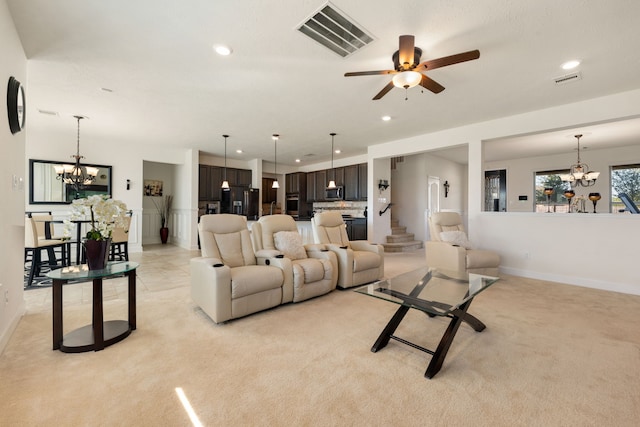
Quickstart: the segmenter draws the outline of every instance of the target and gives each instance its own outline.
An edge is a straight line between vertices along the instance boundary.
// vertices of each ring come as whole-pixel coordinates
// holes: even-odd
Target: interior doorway
[[[485,198],[484,211],[505,212],[506,210],[506,170],[502,170],[486,171],[485,174],[485,186],[484,190]]]

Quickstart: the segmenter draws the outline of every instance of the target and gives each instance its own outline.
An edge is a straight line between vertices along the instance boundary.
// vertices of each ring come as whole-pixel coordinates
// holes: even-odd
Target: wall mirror
[[[111,196],[112,190],[112,166],[89,164],[82,164],[83,168],[85,166],[99,168],[95,181],[88,185],[82,185],[78,190],[72,185],[65,184],[58,176],[54,167],[70,163],[66,162],[30,159],[29,164],[30,181],[29,184],[29,204],[69,204],[75,199],[98,194]]]

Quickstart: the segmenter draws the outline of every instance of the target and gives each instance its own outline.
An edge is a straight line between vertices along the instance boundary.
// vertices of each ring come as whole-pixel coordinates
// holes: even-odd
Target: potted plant
[[[173,199],[173,195],[167,195],[162,198],[160,202],[156,202],[154,198],[152,200],[160,216],[161,223],[160,234],[162,244],[166,244],[168,239],[169,232],[168,225],[168,220],[172,204]]]
[[[69,219],[65,220],[64,232],[65,236],[70,236],[72,225],[71,220],[88,220],[89,228],[86,234],[83,244],[89,270],[104,269],[109,255],[111,239],[111,235],[114,228],[126,226],[126,217],[127,207],[123,202],[113,199],[105,195],[94,195],[90,197],[73,200],[71,207],[71,215]]]

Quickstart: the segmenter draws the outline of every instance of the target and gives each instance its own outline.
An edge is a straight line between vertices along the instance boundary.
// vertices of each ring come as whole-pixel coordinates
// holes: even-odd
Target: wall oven
[[[298,217],[299,215],[299,195],[295,194],[296,195],[292,194],[291,195],[287,195],[286,200],[286,214],[291,216],[294,217]]]

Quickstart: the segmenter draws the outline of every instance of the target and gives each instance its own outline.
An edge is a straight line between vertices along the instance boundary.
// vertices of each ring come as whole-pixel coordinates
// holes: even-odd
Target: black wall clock
[[[9,126],[12,134],[14,134],[22,130],[25,124],[26,110],[25,95],[23,86],[13,77],[9,78],[7,93],[7,106]]]

